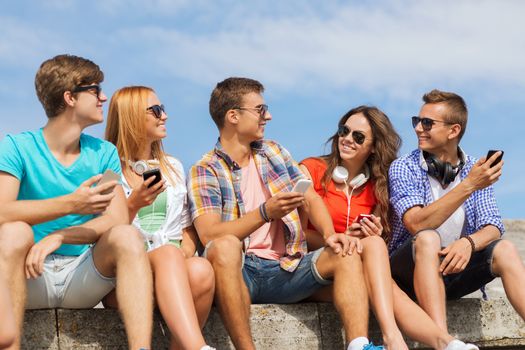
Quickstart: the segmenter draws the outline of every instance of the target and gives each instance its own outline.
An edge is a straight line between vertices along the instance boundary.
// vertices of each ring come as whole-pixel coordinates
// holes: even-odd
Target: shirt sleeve
[[[21,154],[15,141],[9,134],[0,142],[0,171],[8,173],[16,177],[21,181],[24,175],[24,165]]]
[[[180,222],[180,226],[183,229],[192,225],[191,215],[190,211],[189,206],[188,194],[186,193],[183,200]],[[186,181],[183,165],[177,159],[175,165],[183,184],[184,184],[185,187]]]
[[[319,166],[319,162],[317,159],[313,158],[306,158],[300,162],[300,164],[306,167],[309,173],[313,183],[314,187],[317,190],[320,186],[321,188],[321,181],[322,177],[324,174],[323,170],[321,166]]]
[[[104,171],[108,169],[110,169],[116,173],[120,175],[122,175],[122,171],[120,159],[116,148],[113,144],[108,143],[107,146],[107,153],[108,157],[106,162],[105,163],[105,167]]]
[[[398,159],[393,162],[389,170],[389,178],[390,202],[394,210],[399,218],[403,218],[403,216],[407,210],[415,206],[424,205],[424,191],[418,185],[421,181],[417,180],[417,175],[402,159]]]
[[[493,186],[490,186],[483,189],[477,191],[476,196],[476,204],[475,208],[476,214],[476,223],[475,221],[476,231],[478,231],[488,225],[492,225],[498,228],[501,236],[505,232],[504,227],[501,216],[496,201]]]
[[[207,167],[200,165],[196,165],[191,168],[188,178],[188,189],[189,209],[191,213],[192,221],[204,214],[211,213],[222,214],[222,199],[219,182],[217,176]]]

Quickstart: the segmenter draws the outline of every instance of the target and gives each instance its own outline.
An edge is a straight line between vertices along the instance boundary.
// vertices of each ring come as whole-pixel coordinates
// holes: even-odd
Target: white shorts
[[[92,253],[93,246],[79,256],[66,256],[54,254],[49,255],[44,262],[44,272],[39,278],[27,280],[27,299],[26,308],[31,309],[54,308],[70,308],[74,309],[91,308],[98,304],[100,300],[114,288],[116,279],[103,276],[96,268],[94,262]]]

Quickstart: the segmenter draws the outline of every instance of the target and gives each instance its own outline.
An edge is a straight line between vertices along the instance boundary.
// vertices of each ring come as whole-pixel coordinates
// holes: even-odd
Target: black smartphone
[[[155,169],[150,169],[146,171],[142,174],[144,181],[153,176],[155,176],[155,179],[149,184],[148,188],[152,187],[153,186],[158,183],[161,179],[161,175],[160,170],[159,168],[153,168]]]
[[[497,164],[501,161],[503,157],[504,151],[500,150],[489,150],[486,157],[487,160],[491,157],[497,152],[500,151],[501,153],[491,165],[491,167],[495,166]]]

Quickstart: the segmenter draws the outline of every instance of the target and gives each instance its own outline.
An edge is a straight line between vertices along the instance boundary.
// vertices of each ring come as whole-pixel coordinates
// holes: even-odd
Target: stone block
[[[21,345],[22,349],[41,350],[39,349],[59,350],[56,326],[56,310],[33,310],[25,313],[24,320],[22,340],[22,344]]]

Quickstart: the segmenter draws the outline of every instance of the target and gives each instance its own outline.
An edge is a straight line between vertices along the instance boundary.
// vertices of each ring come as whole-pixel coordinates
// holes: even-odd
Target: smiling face
[[[432,126],[430,130],[425,131],[420,122],[415,126],[415,130],[418,141],[418,147],[422,150],[434,154],[440,154],[449,147],[451,142],[457,143],[459,140],[452,138],[458,134],[454,129],[454,124],[448,124],[446,119],[447,107],[445,103],[428,103],[423,105],[419,113],[419,117],[423,118],[424,117],[437,121]]]
[[[81,118],[84,125],[87,126],[103,122],[104,117],[103,114],[103,103],[107,102],[107,97],[102,90],[99,91],[95,88],[75,93],[76,97],[76,101],[74,109],[75,110],[75,114]],[[94,85],[93,83],[88,85]]]
[[[236,120],[237,124],[236,128],[238,133],[251,141],[255,141],[264,138],[265,127],[267,122],[272,119],[272,117],[269,111],[263,112],[261,107],[265,104],[264,99],[261,94],[253,92],[243,95],[242,104],[238,109],[233,110],[237,116]]]
[[[165,123],[168,118],[166,113],[163,110],[159,118],[155,115],[154,111],[150,109],[145,111],[145,130],[146,136],[149,142],[159,141],[167,136],[167,131]],[[151,91],[148,96],[147,105],[148,108],[155,105],[161,106],[161,103],[156,94]]]
[[[344,163],[352,163],[360,167],[365,163],[369,156],[373,151],[373,136],[371,127],[366,117],[360,112],[349,117],[344,124],[350,132],[345,136],[340,135],[338,138],[338,149],[340,157]],[[354,140],[353,134],[359,139],[359,135],[353,133],[354,132],[364,135],[364,142],[360,144]]]

